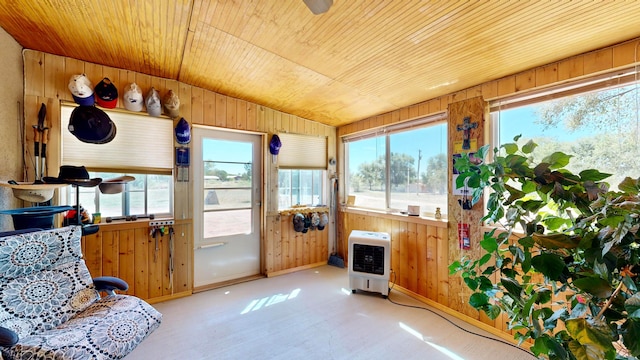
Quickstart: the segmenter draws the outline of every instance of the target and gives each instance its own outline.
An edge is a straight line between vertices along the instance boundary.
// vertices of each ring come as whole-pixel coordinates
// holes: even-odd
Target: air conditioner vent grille
[[[375,246],[363,244],[353,244],[353,270],[366,273],[380,275],[384,275],[385,250],[383,246]]]

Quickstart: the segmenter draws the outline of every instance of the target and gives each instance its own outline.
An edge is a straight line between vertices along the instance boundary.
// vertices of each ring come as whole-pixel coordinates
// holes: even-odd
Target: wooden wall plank
[[[203,125],[215,126],[216,116],[216,93],[209,91],[204,90],[204,105],[203,114],[204,118]]]
[[[102,274],[110,274],[107,276],[112,276],[119,277],[119,232],[109,231],[102,232],[103,249],[102,258]],[[94,273],[91,275],[95,277]]]
[[[515,92],[517,92],[530,89],[535,87],[535,71],[531,70],[515,75]]]
[[[418,261],[417,254],[418,256],[417,241],[417,223],[407,223],[407,236],[406,240],[407,248],[407,276],[408,280],[406,288],[418,294]]]
[[[102,237],[100,233],[89,235],[84,237],[85,248],[83,252],[86,264],[92,276],[102,276],[103,272],[102,265],[102,258],[103,254],[102,249]]]
[[[141,233],[138,229],[134,229],[131,234],[131,235],[134,240],[134,273],[135,295],[141,298],[145,299],[150,297],[149,282],[149,267],[153,258],[149,256],[149,244],[148,233]]]
[[[237,126],[236,124],[237,129],[242,130],[246,130],[247,128],[247,101],[243,100],[237,100],[237,109],[236,113],[237,117]]]
[[[44,96],[49,98],[56,99],[60,98],[59,91],[64,91],[68,84],[69,79],[65,77],[65,62],[63,57],[45,53],[44,56]]]
[[[45,96],[45,82],[44,59],[44,54],[39,52],[31,51],[27,51],[23,53],[24,69],[25,85],[24,92],[26,96]]]
[[[192,87],[191,92],[191,115],[188,121],[192,124],[197,124],[201,125],[204,124],[204,90],[196,87]]]
[[[126,230],[120,231],[118,236],[119,242],[119,277],[129,284],[129,289],[126,294],[135,294],[136,284],[135,278],[136,274],[135,261],[135,232],[132,230]]]
[[[595,73],[606,70],[612,68],[613,62],[613,51],[611,47],[604,49],[584,54],[584,68],[585,74],[590,74]]]
[[[438,269],[437,246],[438,239],[437,238],[437,228],[429,226],[426,231],[426,271],[427,275],[426,286],[426,297],[437,302],[438,294]]]
[[[227,97],[220,94],[215,94],[216,101],[215,124],[215,126],[220,127],[227,127],[226,117],[227,119]]]
[[[417,224],[416,229],[416,265],[416,278],[417,284],[416,293],[426,297],[427,293],[427,245],[428,227],[423,224]]]

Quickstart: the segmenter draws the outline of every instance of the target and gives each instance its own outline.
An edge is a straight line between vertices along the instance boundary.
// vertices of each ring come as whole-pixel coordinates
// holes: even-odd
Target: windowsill
[[[306,214],[315,212],[322,213],[329,213],[329,208],[325,206],[309,206],[307,207],[298,207],[286,209],[278,210],[278,215],[289,216],[298,213]]]
[[[449,222],[445,216],[441,219],[436,219],[432,217],[420,216],[416,216],[405,214],[398,212],[385,212],[385,211],[351,207],[344,206],[344,204],[340,206],[340,211],[347,213],[358,214],[398,220],[414,223],[424,224],[433,226],[446,228]]]

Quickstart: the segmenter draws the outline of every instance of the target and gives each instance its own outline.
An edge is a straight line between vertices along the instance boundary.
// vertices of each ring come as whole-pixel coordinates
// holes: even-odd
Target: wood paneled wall
[[[430,220],[406,216],[382,215],[371,212],[351,210],[341,212],[339,232],[339,238],[343,241],[340,245],[345,258],[345,263],[348,263],[348,238],[352,230],[359,230],[388,233],[391,238],[391,269],[393,274],[390,279],[397,285],[431,300],[447,305],[449,300],[449,281],[447,265],[449,256],[447,229],[447,222],[440,220]]]
[[[190,295],[192,287],[192,248],[191,221],[178,221],[174,227],[173,277],[170,277],[169,267],[170,247],[170,236],[168,232],[157,236],[159,250],[156,257],[156,238],[150,235],[148,224],[144,222],[133,222],[121,224],[102,224],[99,233],[82,237],[82,246],[84,258],[92,276],[116,276],[128,282],[130,288],[126,293],[153,302],[161,301],[172,298]]]
[[[469,306],[467,301],[469,292],[464,283],[457,276],[449,277],[448,266],[454,260],[459,259],[462,252],[458,249],[457,225],[462,219],[462,215],[470,215],[464,222],[478,221],[482,215],[476,211],[461,213],[457,207],[457,197],[450,194],[448,204],[450,223],[448,233],[446,228],[437,228],[435,240],[428,234],[435,233],[431,225],[422,226],[408,223],[404,217],[370,212],[363,214],[357,211],[342,209],[339,214],[340,230],[339,240],[345,249],[350,230],[357,229],[390,232],[392,239],[392,266],[397,275],[397,284],[417,296],[434,301],[436,306],[442,306],[444,310],[460,314],[465,319],[490,326],[487,330],[494,331],[509,338],[505,314],[493,321]],[[627,42],[531,69],[527,71],[485,83],[460,91],[346,125],[338,128],[338,143],[341,159],[343,154],[341,137],[409,120],[449,111],[451,105],[468,100],[480,99],[481,103],[521,94],[566,82],[633,66],[637,66],[635,50],[640,39],[635,39]],[[449,142],[460,139],[459,134],[453,134],[452,128],[465,111],[463,107],[453,106],[455,112],[454,119],[449,113]],[[477,256],[477,248],[482,232],[477,223],[472,234],[472,249],[466,253]],[[489,126],[477,135],[479,146],[487,141]],[[422,285],[424,274],[421,269],[426,268],[427,283]],[[339,199],[344,203],[345,196],[344,189]],[[344,170],[340,168],[339,173],[342,179]],[[450,147],[448,158],[452,156]],[[347,188],[341,184],[341,189]],[[425,260],[425,246],[427,256]]]
[[[328,244],[329,234],[333,231],[331,225],[326,226],[323,230],[310,230],[306,233],[296,232],[293,227],[293,215],[287,215],[283,214],[274,216],[276,221],[271,221],[267,222],[268,227],[266,232],[265,253],[267,258],[271,260],[267,262],[266,275],[272,276],[287,272],[293,269],[299,269],[316,266],[327,263],[328,259]],[[281,239],[279,242],[275,239]]]
[[[263,180],[262,245],[262,274],[271,275],[317,263],[326,262],[329,230],[336,221],[332,218],[324,233],[308,234],[302,237],[283,225],[287,220],[278,213],[278,166],[272,162],[266,146],[272,134],[283,132],[326,137],[328,146],[328,158],[336,158],[336,128],[288,114],[249,102],[195,87],[176,81],[36,51],[27,50],[23,52],[25,82],[24,113],[26,121],[26,159],[32,159],[33,139],[31,126],[37,123],[40,104],[44,102],[47,106],[46,126],[50,128],[48,146],[48,175],[57,176],[61,157],[61,131],[66,128],[68,119],[60,119],[60,101],[74,102],[67,85],[71,75],[85,73],[94,85],[107,76],[118,88],[119,94],[123,94],[125,86],[133,82],[137,83],[145,96],[151,87],[155,87],[162,97],[169,90],[176,92],[181,101],[180,115],[192,124],[262,134],[264,138]],[[131,251],[144,248],[143,244],[149,242],[148,227],[144,226],[136,230],[115,228],[111,231],[103,230],[94,238],[88,237],[87,257],[93,275],[124,275],[127,281],[134,280],[131,292],[145,299],[163,299],[166,295],[166,284],[159,286],[159,279],[144,281],[143,271],[164,271],[164,265],[156,269],[148,262],[150,258],[142,252],[132,255]],[[185,246],[179,251],[187,257],[181,259],[188,274],[180,274],[175,280],[175,287],[185,291],[192,291],[192,263],[193,235],[192,226],[193,182],[186,186],[175,186],[174,203],[174,217],[184,228],[188,241],[175,246]],[[118,239],[118,264],[127,264],[127,271],[133,271],[137,276],[121,272],[111,265],[117,259],[109,257],[114,248],[110,243],[112,238]],[[281,251],[293,249],[296,245],[295,262],[290,253]],[[116,110],[126,111],[120,97]],[[335,167],[329,166],[328,177],[335,173]],[[33,169],[28,167],[28,173],[33,181]],[[181,288],[183,280],[187,281],[186,289]],[[297,245],[303,243],[300,254]]]

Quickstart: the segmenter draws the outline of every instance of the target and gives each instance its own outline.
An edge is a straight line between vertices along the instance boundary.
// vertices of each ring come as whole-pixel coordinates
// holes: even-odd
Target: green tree
[[[204,175],[209,176],[215,175],[215,169],[216,171],[215,162],[211,161],[210,161],[204,161]]]
[[[363,182],[367,183],[369,186],[369,190],[372,190],[374,185],[383,183],[384,175],[384,167],[381,167],[379,161],[374,161],[360,164],[358,173]]]
[[[416,178],[416,171],[414,165],[415,159],[411,156],[407,154],[395,153],[391,152],[390,175],[390,182],[392,186],[396,187],[409,183],[411,180]]]
[[[244,164],[244,168],[245,172],[242,175],[242,180],[251,180],[252,170],[252,164],[250,163],[246,163]]]
[[[222,181],[226,181],[228,177],[228,173],[224,170],[219,169],[216,169],[213,171],[213,175],[218,176],[218,178]]]
[[[428,192],[440,194],[445,193],[447,188],[447,157],[445,153],[441,153],[427,159],[427,166],[425,171],[422,175],[422,181],[425,185]]]

